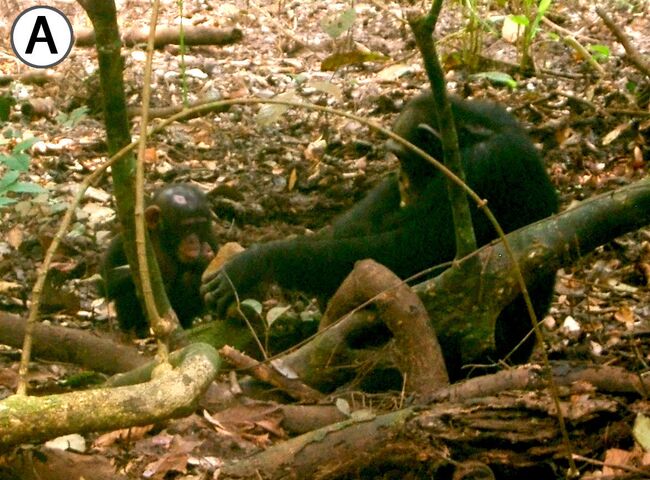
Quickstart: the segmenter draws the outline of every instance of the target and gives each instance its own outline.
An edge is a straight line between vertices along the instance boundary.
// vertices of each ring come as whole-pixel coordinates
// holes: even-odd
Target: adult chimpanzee
[[[203,311],[203,302],[199,293],[201,275],[217,249],[217,243],[212,229],[211,214],[206,197],[196,186],[189,184],[174,184],[163,187],[155,192],[145,211],[145,218],[150,240],[154,250],[170,303],[184,328],[190,327],[194,318]],[[120,233],[111,242],[103,260],[102,273],[104,279],[106,296],[115,301],[118,320],[121,329],[125,331],[134,330],[138,338],[148,335],[148,324],[136,292],[124,250],[123,238]]]
[[[331,295],[350,271],[357,260],[371,258],[385,265],[402,278],[407,278],[427,268],[454,259],[455,241],[450,205],[443,175],[422,158],[392,141],[387,145],[400,159],[401,175],[390,175],[349,211],[334,221],[331,227],[313,236],[255,245],[230,260],[201,286],[208,306],[223,314],[233,298],[233,284],[240,296],[263,280],[272,280],[283,286],[325,296]],[[507,233],[555,213],[558,207],[557,196],[543,165],[540,155],[523,129],[511,115],[496,104],[450,98],[459,139],[461,157],[468,185],[484,199]],[[394,125],[394,132],[441,160],[442,147],[438,134],[438,125],[431,92],[425,92],[408,103]],[[495,340],[498,355],[502,357],[509,353],[531,329],[523,300],[519,297],[501,313],[496,325]],[[554,283],[554,274],[549,274],[529,286],[536,313],[542,317],[550,304]],[[485,215],[472,205],[472,216],[478,244],[483,245],[497,236]],[[514,361],[526,361],[534,344],[533,339],[521,347],[509,358]]]

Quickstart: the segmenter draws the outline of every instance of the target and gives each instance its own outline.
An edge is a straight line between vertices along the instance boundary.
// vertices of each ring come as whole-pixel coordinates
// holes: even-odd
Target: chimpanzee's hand
[[[264,266],[263,255],[259,248],[254,247],[236,255],[228,261],[218,270],[204,279],[200,291],[206,306],[210,310],[214,311],[217,316],[224,317],[230,304],[235,300],[235,291],[241,301],[241,295],[249,292],[264,276]]]

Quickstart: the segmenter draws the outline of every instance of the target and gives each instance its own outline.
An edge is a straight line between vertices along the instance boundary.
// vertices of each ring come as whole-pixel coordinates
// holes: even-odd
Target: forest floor
[[[457,3],[447,5],[437,32],[449,90],[463,97],[487,99],[505,104],[529,130],[532,138],[543,152],[546,166],[561,197],[562,207],[646,177],[650,160],[650,80],[626,60],[624,50],[596,14],[591,2],[567,0],[553,4],[531,48],[540,74],[526,79],[517,73],[520,51],[500,34],[505,11],[492,2],[494,10],[479,10],[487,30],[480,36],[480,70],[507,71],[518,81],[517,89],[497,84],[469,72],[463,58],[469,44],[465,18]],[[386,151],[381,135],[350,119],[292,108],[270,126],[256,122],[257,106],[234,106],[228,111],[174,124],[151,140],[147,168],[147,191],[168,182],[192,181],[209,192],[221,244],[233,240],[245,245],[318,230],[360,198],[398,164]],[[185,24],[242,29],[244,39],[231,45],[191,47],[185,57],[184,79],[190,102],[202,98],[271,97],[290,90],[307,101],[352,112],[389,127],[404,103],[426,86],[426,78],[409,29],[401,22],[402,11],[397,2],[357,2],[355,8],[357,17],[350,32],[333,41],[321,27],[321,21],[349,8],[349,3],[306,1],[273,2],[268,0],[224,2],[183,1]],[[18,102],[9,121],[0,127],[43,140],[34,146],[28,178],[49,190],[41,198],[20,197],[20,203],[0,209],[0,311],[25,315],[37,268],[77,184],[106,159],[105,132],[98,106],[97,56],[92,48],[74,48],[69,58],[54,69],[56,76],[38,86],[19,79],[0,87],[0,94],[12,95]],[[553,305],[543,324],[550,358],[622,366],[633,372],[646,373],[650,359],[650,227],[610,242],[559,273]],[[78,210],[75,223],[58,254],[44,295],[44,318],[53,324],[108,332],[116,330],[115,319],[96,288],[100,256],[116,230],[110,177],[105,177],[90,192]],[[194,473],[205,466],[174,463],[152,466],[164,445],[188,456],[201,437],[189,435],[188,418],[171,429],[153,429],[116,454],[131,479],[147,468],[157,470],[151,478],[163,478],[163,470]],[[178,47],[169,46],[155,52],[152,108],[182,103],[182,66]],[[602,6],[638,49],[650,57],[650,10],[647,1],[613,2]],[[385,63],[370,62],[331,72],[320,71],[322,61],[348,43],[389,57]],[[143,48],[123,49],[128,105],[139,107],[145,54]],[[273,429],[256,426],[229,435],[230,456],[252,451],[278,439]],[[30,381],[34,392],[50,392],[76,368],[68,365],[36,362]],[[117,3],[121,29],[148,27],[149,4],[133,0]],[[0,348],[0,398],[12,394],[16,385],[18,349]],[[13,60],[7,34],[12,18],[0,18],[0,75],[22,75],[29,69]],[[560,38],[571,33],[582,45],[606,45],[611,53],[600,60],[601,75]],[[78,4],[52,2],[68,14],[76,28],[90,25]],[[176,25],[179,13],[176,2],[164,2],[160,25]],[[279,294],[263,304],[266,310],[296,299]],[[86,104],[90,112],[74,122],[69,112]],[[630,436],[619,448],[632,452],[633,441]],[[637,403],[631,410],[649,412],[650,406]],[[308,301],[289,304],[299,313]],[[5,0],[10,12],[22,2]],[[184,439],[184,446],[169,446],[176,437]],[[227,456],[223,433],[219,452]]]

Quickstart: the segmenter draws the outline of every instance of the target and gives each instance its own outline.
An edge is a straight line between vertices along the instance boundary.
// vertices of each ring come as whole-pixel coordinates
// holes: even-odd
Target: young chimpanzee
[[[391,140],[387,145],[400,159],[401,175],[391,175],[377,186],[362,200],[335,221],[332,226],[313,236],[255,245],[230,260],[201,286],[207,305],[222,315],[233,298],[232,282],[240,296],[263,280],[272,280],[283,286],[329,297],[350,272],[358,259],[371,258],[385,265],[403,279],[435,265],[452,260],[455,254],[455,239],[450,206],[444,176],[426,161]],[[511,115],[495,104],[451,98],[453,112],[458,133],[462,161],[468,185],[484,198],[507,233],[553,214],[558,208],[557,196],[543,165],[540,155],[523,129]],[[442,147],[438,134],[438,125],[431,92],[425,92],[408,103],[394,125],[394,131],[438,159],[442,159]],[[502,357],[508,354],[530,330],[530,322],[522,299],[518,298],[502,312],[497,322],[495,336],[497,354]],[[529,286],[536,313],[541,317],[549,308],[554,284],[554,274],[549,274]],[[478,245],[484,245],[495,238],[496,234],[486,217],[472,204],[472,214]],[[526,361],[535,343],[531,339],[509,358],[516,362]]]
[[[211,214],[206,197],[196,186],[189,184],[172,184],[157,190],[145,210],[145,218],[150,240],[154,250],[170,303],[184,328],[190,327],[194,318],[203,311],[203,302],[199,293],[201,275],[217,249],[217,243],[212,229]],[[123,247],[123,238],[120,233],[111,242],[103,260],[102,269],[106,296],[115,302],[118,320],[121,329],[125,331],[134,330],[136,335],[141,338],[147,336],[149,329],[141,304],[136,295],[136,291]]]

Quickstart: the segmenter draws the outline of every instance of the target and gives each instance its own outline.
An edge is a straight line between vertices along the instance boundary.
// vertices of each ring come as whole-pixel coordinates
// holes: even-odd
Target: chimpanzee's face
[[[169,234],[169,238],[174,242],[173,248],[176,258],[181,265],[196,266],[206,267],[215,254],[211,242],[212,235],[210,222],[208,218],[202,217],[191,217],[182,220],[179,224],[173,227],[174,232]]]
[[[211,214],[206,197],[197,187],[187,184],[174,184],[163,188],[156,193],[146,213],[150,234],[157,237],[159,245],[165,255],[172,258],[177,267],[184,269],[200,269],[205,268],[215,254],[216,242],[212,231]]]

